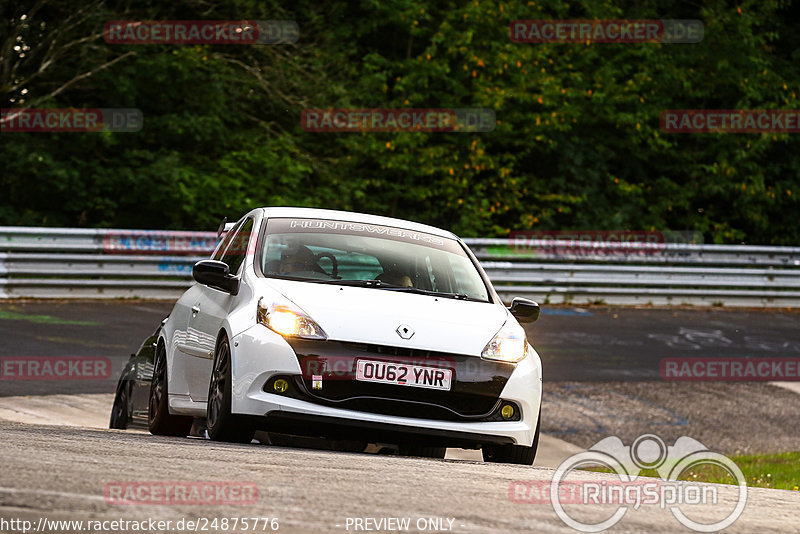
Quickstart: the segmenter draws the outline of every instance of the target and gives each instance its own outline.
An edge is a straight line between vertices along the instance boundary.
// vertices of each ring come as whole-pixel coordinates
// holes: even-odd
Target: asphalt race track
[[[196,439],[159,438],[140,433],[53,428],[0,423],[5,464],[0,477],[0,514],[37,523],[43,517],[49,520],[180,519],[235,517],[278,518],[279,532],[355,532],[347,528],[347,518],[411,518],[411,532],[422,531],[415,526],[419,520],[452,519],[453,532],[574,532],[559,520],[550,504],[514,503],[509,497],[509,486],[516,481],[549,482],[554,470],[461,461],[434,460],[285,448],[218,444]],[[258,497],[256,503],[209,506],[183,505],[109,504],[107,487],[123,481],[193,481],[256,484]],[[728,532],[789,532],[800,527],[800,493],[777,490],[750,489],[745,511]],[[685,532],[669,511],[652,505],[627,512],[620,526],[623,532]],[[699,506],[685,512],[698,521],[720,520],[718,508],[713,506]],[[719,508],[736,500],[733,486],[721,486]],[[608,509],[600,506],[584,512],[582,518],[609,516]],[[612,475],[586,474],[599,480],[612,480]]]
[[[368,519],[407,518],[411,531],[498,532],[575,532],[560,520],[550,503],[521,502],[513,487],[520,481],[549,484],[554,472],[552,468],[508,466],[468,460],[435,460],[258,445],[226,445],[195,438],[161,438],[139,431],[118,431],[0,421],[0,532],[22,532],[2,519],[30,520],[35,528],[41,520],[172,520],[171,530],[145,529],[154,532],[204,531],[200,528],[175,528],[175,522],[209,518],[277,518],[278,532],[353,532]],[[695,438],[722,453],[800,450],[800,394],[765,383],[668,383],[659,378],[659,361],[669,357],[800,357],[800,314],[779,311],[673,310],[592,307],[583,309],[549,308],[527,332],[543,359],[545,382],[543,432],[586,448],[605,436],[618,435],[627,444],[644,432],[659,433],[669,444],[684,434]],[[97,400],[114,391],[117,376],[128,356],[170,310],[170,303],[146,301],[82,302],[11,301],[0,303],[0,356],[91,356],[108,358],[113,369],[109,379],[93,381],[0,381],[0,397],[82,394]],[[256,497],[247,503],[155,504],[143,501],[124,505],[109,499],[109,486],[157,481],[169,484],[215,483],[256,488]],[[800,532],[800,492],[750,488],[744,513],[727,532]],[[637,510],[630,508],[612,532],[688,532],[667,509],[645,504]],[[721,504],[680,509],[698,521],[713,522],[736,498],[734,486],[717,486]],[[588,520],[608,518],[616,507],[585,505],[575,513]],[[241,529],[206,525],[206,532],[245,532]],[[74,532],[77,528],[58,528],[46,523],[39,532]],[[587,472],[586,479],[612,481],[614,476]],[[103,403],[89,405],[102,412]]]

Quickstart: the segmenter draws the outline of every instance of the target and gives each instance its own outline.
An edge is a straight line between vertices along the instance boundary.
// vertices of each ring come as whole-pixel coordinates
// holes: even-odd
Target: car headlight
[[[485,359],[501,361],[511,363],[519,362],[527,356],[527,345],[525,330],[514,321],[508,320],[486,346],[481,353],[481,357]]]
[[[267,306],[261,298],[258,304],[257,320],[261,324],[286,337],[323,340],[327,339],[327,335],[319,325],[299,308],[287,301],[273,302]]]

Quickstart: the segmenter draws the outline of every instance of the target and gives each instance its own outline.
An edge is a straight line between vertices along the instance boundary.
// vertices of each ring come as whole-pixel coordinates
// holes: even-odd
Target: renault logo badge
[[[409,340],[415,333],[413,329],[407,325],[401,324],[396,330],[397,334],[403,339]]]

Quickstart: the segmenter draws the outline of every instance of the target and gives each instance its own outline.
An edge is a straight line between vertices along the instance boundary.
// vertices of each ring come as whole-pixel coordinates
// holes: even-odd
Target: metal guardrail
[[[528,241],[523,248],[508,239],[465,239],[479,259],[502,297],[509,300],[514,296],[526,296],[545,303],[583,303],[784,307],[800,307],[800,247],[780,247],[643,243],[606,243],[575,241]],[[191,282],[191,268],[196,261],[208,255],[216,243],[216,233],[190,232],[12,227],[0,227],[0,298],[176,298]]]
[[[136,230],[17,227],[0,227],[0,298],[177,298],[191,283],[191,270],[195,262],[209,255],[216,243],[216,233]]]

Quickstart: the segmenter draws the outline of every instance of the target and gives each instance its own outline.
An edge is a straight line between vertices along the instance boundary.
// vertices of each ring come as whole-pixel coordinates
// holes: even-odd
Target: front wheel
[[[487,444],[482,447],[483,458],[485,462],[518,464],[523,465],[532,465],[537,452],[539,440],[541,419],[541,410],[540,410],[533,442],[532,446]]]
[[[231,414],[231,399],[232,391],[230,346],[227,338],[223,337],[219,342],[215,356],[209,388],[206,425],[210,439],[217,441],[240,443],[251,443],[256,430],[242,418]]]
[[[166,357],[166,352],[163,344],[159,344],[156,352],[149,398],[148,423],[149,430],[153,435],[176,436],[186,436],[189,432],[193,421],[192,417],[169,414],[168,401],[168,387]]]

